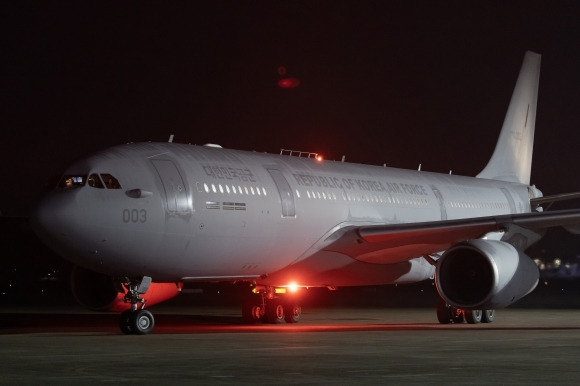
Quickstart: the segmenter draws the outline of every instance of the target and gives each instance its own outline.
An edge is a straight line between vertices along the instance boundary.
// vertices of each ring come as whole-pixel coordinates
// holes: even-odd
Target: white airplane
[[[476,178],[331,161],[288,155],[279,155],[224,149],[215,145],[197,146],[172,143],[135,143],[113,147],[84,158],[68,168],[57,187],[40,202],[33,219],[34,228],[45,243],[77,266],[72,277],[73,293],[80,302],[94,310],[123,310],[119,324],[124,333],[144,334],[153,330],[154,317],[145,307],[175,296],[186,282],[252,282],[255,290],[241,310],[247,321],[298,322],[301,312],[300,303],[289,294],[294,287],[331,287],[411,283],[434,278],[441,298],[437,311],[439,322],[492,322],[495,309],[507,306],[534,290],[539,278],[537,266],[523,251],[542,236],[547,227],[577,225],[580,221],[580,210],[541,212],[541,204],[559,199],[579,197],[575,194],[546,198],[530,182],[531,164],[541,55],[527,51],[495,150],[487,166]]]

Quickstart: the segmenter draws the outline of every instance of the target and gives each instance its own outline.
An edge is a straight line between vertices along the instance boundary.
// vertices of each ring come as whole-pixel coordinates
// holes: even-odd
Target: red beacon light
[[[279,80],[278,85],[281,89],[282,88],[290,89],[298,87],[300,83],[299,79],[295,78],[283,78]]]
[[[321,155],[317,155],[316,158],[317,161],[319,162],[323,161],[323,157]]]

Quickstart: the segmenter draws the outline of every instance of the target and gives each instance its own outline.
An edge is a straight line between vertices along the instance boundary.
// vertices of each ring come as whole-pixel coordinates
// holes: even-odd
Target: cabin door
[[[170,213],[185,212],[189,211],[187,192],[182,178],[174,163],[168,160],[151,160],[160,177],[164,187],[167,203],[167,209]]]
[[[267,170],[273,179],[279,193],[281,202],[282,213],[282,217],[294,217],[296,216],[294,195],[289,184],[286,179],[283,175],[280,170],[271,168],[267,168]]]

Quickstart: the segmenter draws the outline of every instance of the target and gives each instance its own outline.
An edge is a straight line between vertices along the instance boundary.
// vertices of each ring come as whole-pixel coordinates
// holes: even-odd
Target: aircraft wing
[[[511,231],[518,232],[522,230],[535,233],[539,233],[548,228],[562,226],[572,233],[580,233],[580,209],[546,212],[537,212],[452,220],[404,224],[375,225],[358,227],[354,226],[344,228],[332,235],[323,250],[341,253],[363,262],[384,264],[393,263],[442,251],[462,241],[479,238],[490,232],[503,231],[507,233]]]

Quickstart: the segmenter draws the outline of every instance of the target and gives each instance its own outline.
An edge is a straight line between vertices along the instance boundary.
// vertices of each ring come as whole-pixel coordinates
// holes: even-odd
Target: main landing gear
[[[121,331],[126,334],[135,334],[142,335],[147,334],[153,330],[154,326],[154,318],[151,312],[145,309],[145,299],[140,296],[146,293],[152,281],[150,277],[146,276],[140,279],[133,279],[125,278],[122,285],[126,292],[123,301],[130,304],[131,308],[122,312],[120,317],[119,324]]]
[[[442,299],[439,299],[437,306],[437,316],[438,320],[441,324],[458,323],[462,323],[465,321],[470,324],[490,323],[494,320],[495,310],[463,310],[455,307],[447,303]]]
[[[272,324],[279,324],[284,322],[289,323],[297,323],[300,319],[302,310],[295,297],[294,294],[276,294],[275,287],[264,287],[262,288],[257,288],[254,293],[249,296],[244,303],[242,307],[242,318],[245,323],[253,323],[264,322]]]

